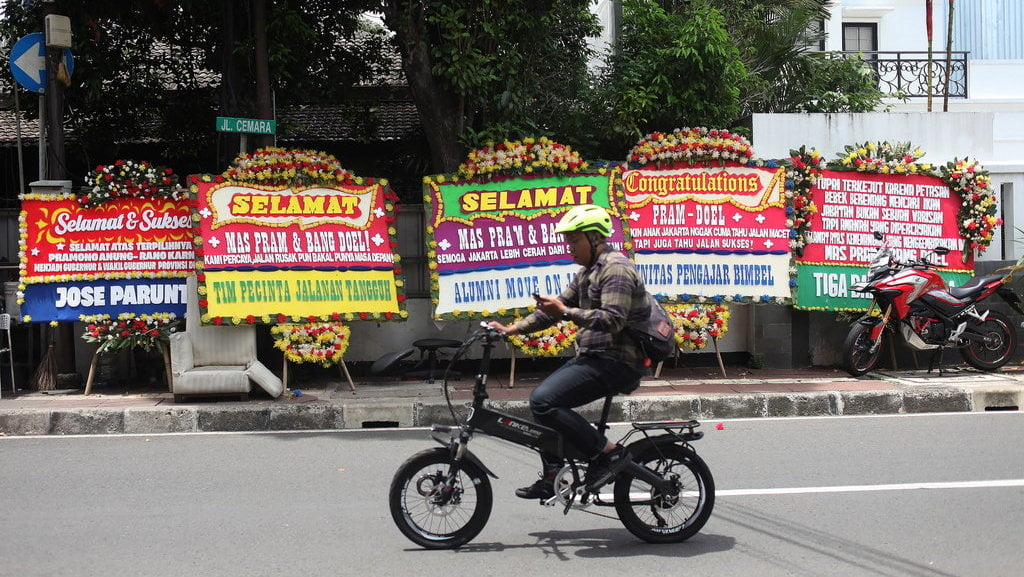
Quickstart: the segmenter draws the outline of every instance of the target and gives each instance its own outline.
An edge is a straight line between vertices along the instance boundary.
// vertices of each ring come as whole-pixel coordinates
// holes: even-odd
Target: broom
[[[48,391],[56,389],[57,375],[57,370],[54,347],[54,343],[50,343],[39,367],[37,368],[30,381],[31,387],[39,391]]]

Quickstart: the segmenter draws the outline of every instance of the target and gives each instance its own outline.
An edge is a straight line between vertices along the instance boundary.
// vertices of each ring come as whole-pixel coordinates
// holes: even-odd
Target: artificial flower
[[[589,165],[569,146],[552,141],[546,137],[535,138],[529,137],[519,141],[506,141],[499,143],[489,143],[483,147],[469,152],[466,159],[458,168],[458,177],[464,179],[497,175],[518,175],[532,173],[554,174],[583,172]],[[435,179],[441,184],[445,180],[443,176],[439,176]]]
[[[666,167],[682,164],[688,165],[733,162],[747,163],[754,155],[750,142],[743,136],[721,129],[709,129],[704,127],[676,129],[669,133],[653,132],[643,137],[629,152],[628,160],[631,166],[640,168],[650,165]]]
[[[728,321],[731,313],[726,305],[666,305],[665,308],[672,320],[675,330],[675,338],[680,349],[687,350],[696,350],[703,349],[711,339],[721,338],[728,331]]]
[[[172,313],[164,313],[135,315],[134,313],[123,313],[114,318],[108,314],[94,315],[80,315],[79,320],[87,324],[86,328],[81,338],[88,342],[100,344],[97,352],[102,353],[115,351],[128,348],[139,348],[145,350],[151,350],[159,344],[169,342],[170,334],[176,332],[181,320]]]
[[[271,327],[271,333],[274,338],[274,346],[283,352],[287,360],[294,363],[314,363],[329,367],[340,362],[349,345],[351,330],[343,324],[334,322],[313,322],[302,324],[281,324]]]
[[[235,158],[230,168],[221,175],[226,180],[236,182],[283,186],[329,186],[355,182],[356,178],[352,172],[343,168],[338,160],[332,155],[318,151],[288,149],[276,147],[265,147],[250,153],[244,153]]]
[[[845,153],[839,154],[837,159],[829,164],[829,168],[836,170],[854,170],[858,172],[889,174],[894,172],[899,173],[927,173],[931,170],[931,166],[927,164],[917,164],[917,160],[925,154],[920,148],[914,146],[909,142],[891,143],[887,142],[870,142],[845,146]]]
[[[520,351],[529,356],[542,357],[552,357],[557,356],[575,342],[577,327],[572,321],[561,321],[556,324],[545,329],[528,334],[517,334],[508,336],[508,341]]]
[[[187,191],[179,185],[178,178],[170,168],[158,167],[146,161],[118,160],[110,165],[99,165],[85,177],[85,186],[77,197],[81,207],[90,208],[120,198],[165,198],[176,200],[184,199]]]
[[[811,217],[818,209],[812,199],[812,189],[821,173],[824,165],[823,158],[817,150],[807,148],[803,146],[799,149],[790,151],[790,157],[786,163],[786,179],[785,184],[787,200],[789,204],[786,214],[792,217],[786,221],[795,234],[791,238],[789,244],[793,251],[799,256],[803,254],[803,250],[807,243],[807,234],[810,228]]]
[[[997,216],[998,210],[997,203],[989,175],[976,161],[954,159],[939,167],[940,179],[956,192],[962,201],[957,217],[959,232],[969,246],[964,251],[970,250],[970,244],[982,251],[989,246],[992,240],[995,227],[1003,224],[1002,219]]]

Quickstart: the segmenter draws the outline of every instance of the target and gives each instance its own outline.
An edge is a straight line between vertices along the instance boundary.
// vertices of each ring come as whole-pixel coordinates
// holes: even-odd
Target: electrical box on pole
[[[72,44],[72,37],[70,17],[62,15],[50,14],[45,16],[45,32],[46,46],[50,48],[71,48]]]

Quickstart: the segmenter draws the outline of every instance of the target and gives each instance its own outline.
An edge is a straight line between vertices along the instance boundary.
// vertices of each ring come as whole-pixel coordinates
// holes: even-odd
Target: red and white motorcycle
[[[957,348],[970,366],[985,371],[995,370],[1007,363],[1016,348],[1018,335],[1014,324],[1004,313],[983,308],[984,300],[997,293],[1017,312],[1024,315],[1019,297],[1009,285],[1014,269],[1006,273],[974,277],[960,287],[948,287],[942,277],[934,270],[936,265],[928,260],[929,255],[945,255],[950,252],[946,247],[939,247],[919,258],[903,262],[898,260],[889,246],[885,243],[870,263],[865,282],[854,285],[851,290],[872,294],[873,300],[868,312],[854,323],[843,345],[843,367],[853,376],[863,375],[876,366],[880,356],[886,327],[891,325],[914,351],[933,350],[941,371],[941,357],[944,349]],[[883,240],[881,233],[875,232],[875,239]]]

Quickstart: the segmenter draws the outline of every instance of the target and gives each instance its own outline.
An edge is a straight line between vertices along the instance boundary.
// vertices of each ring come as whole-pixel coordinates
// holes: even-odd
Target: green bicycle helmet
[[[555,233],[580,232],[595,232],[603,237],[609,237],[612,232],[612,222],[607,210],[597,205],[581,205],[573,208],[566,212],[554,229]]]

